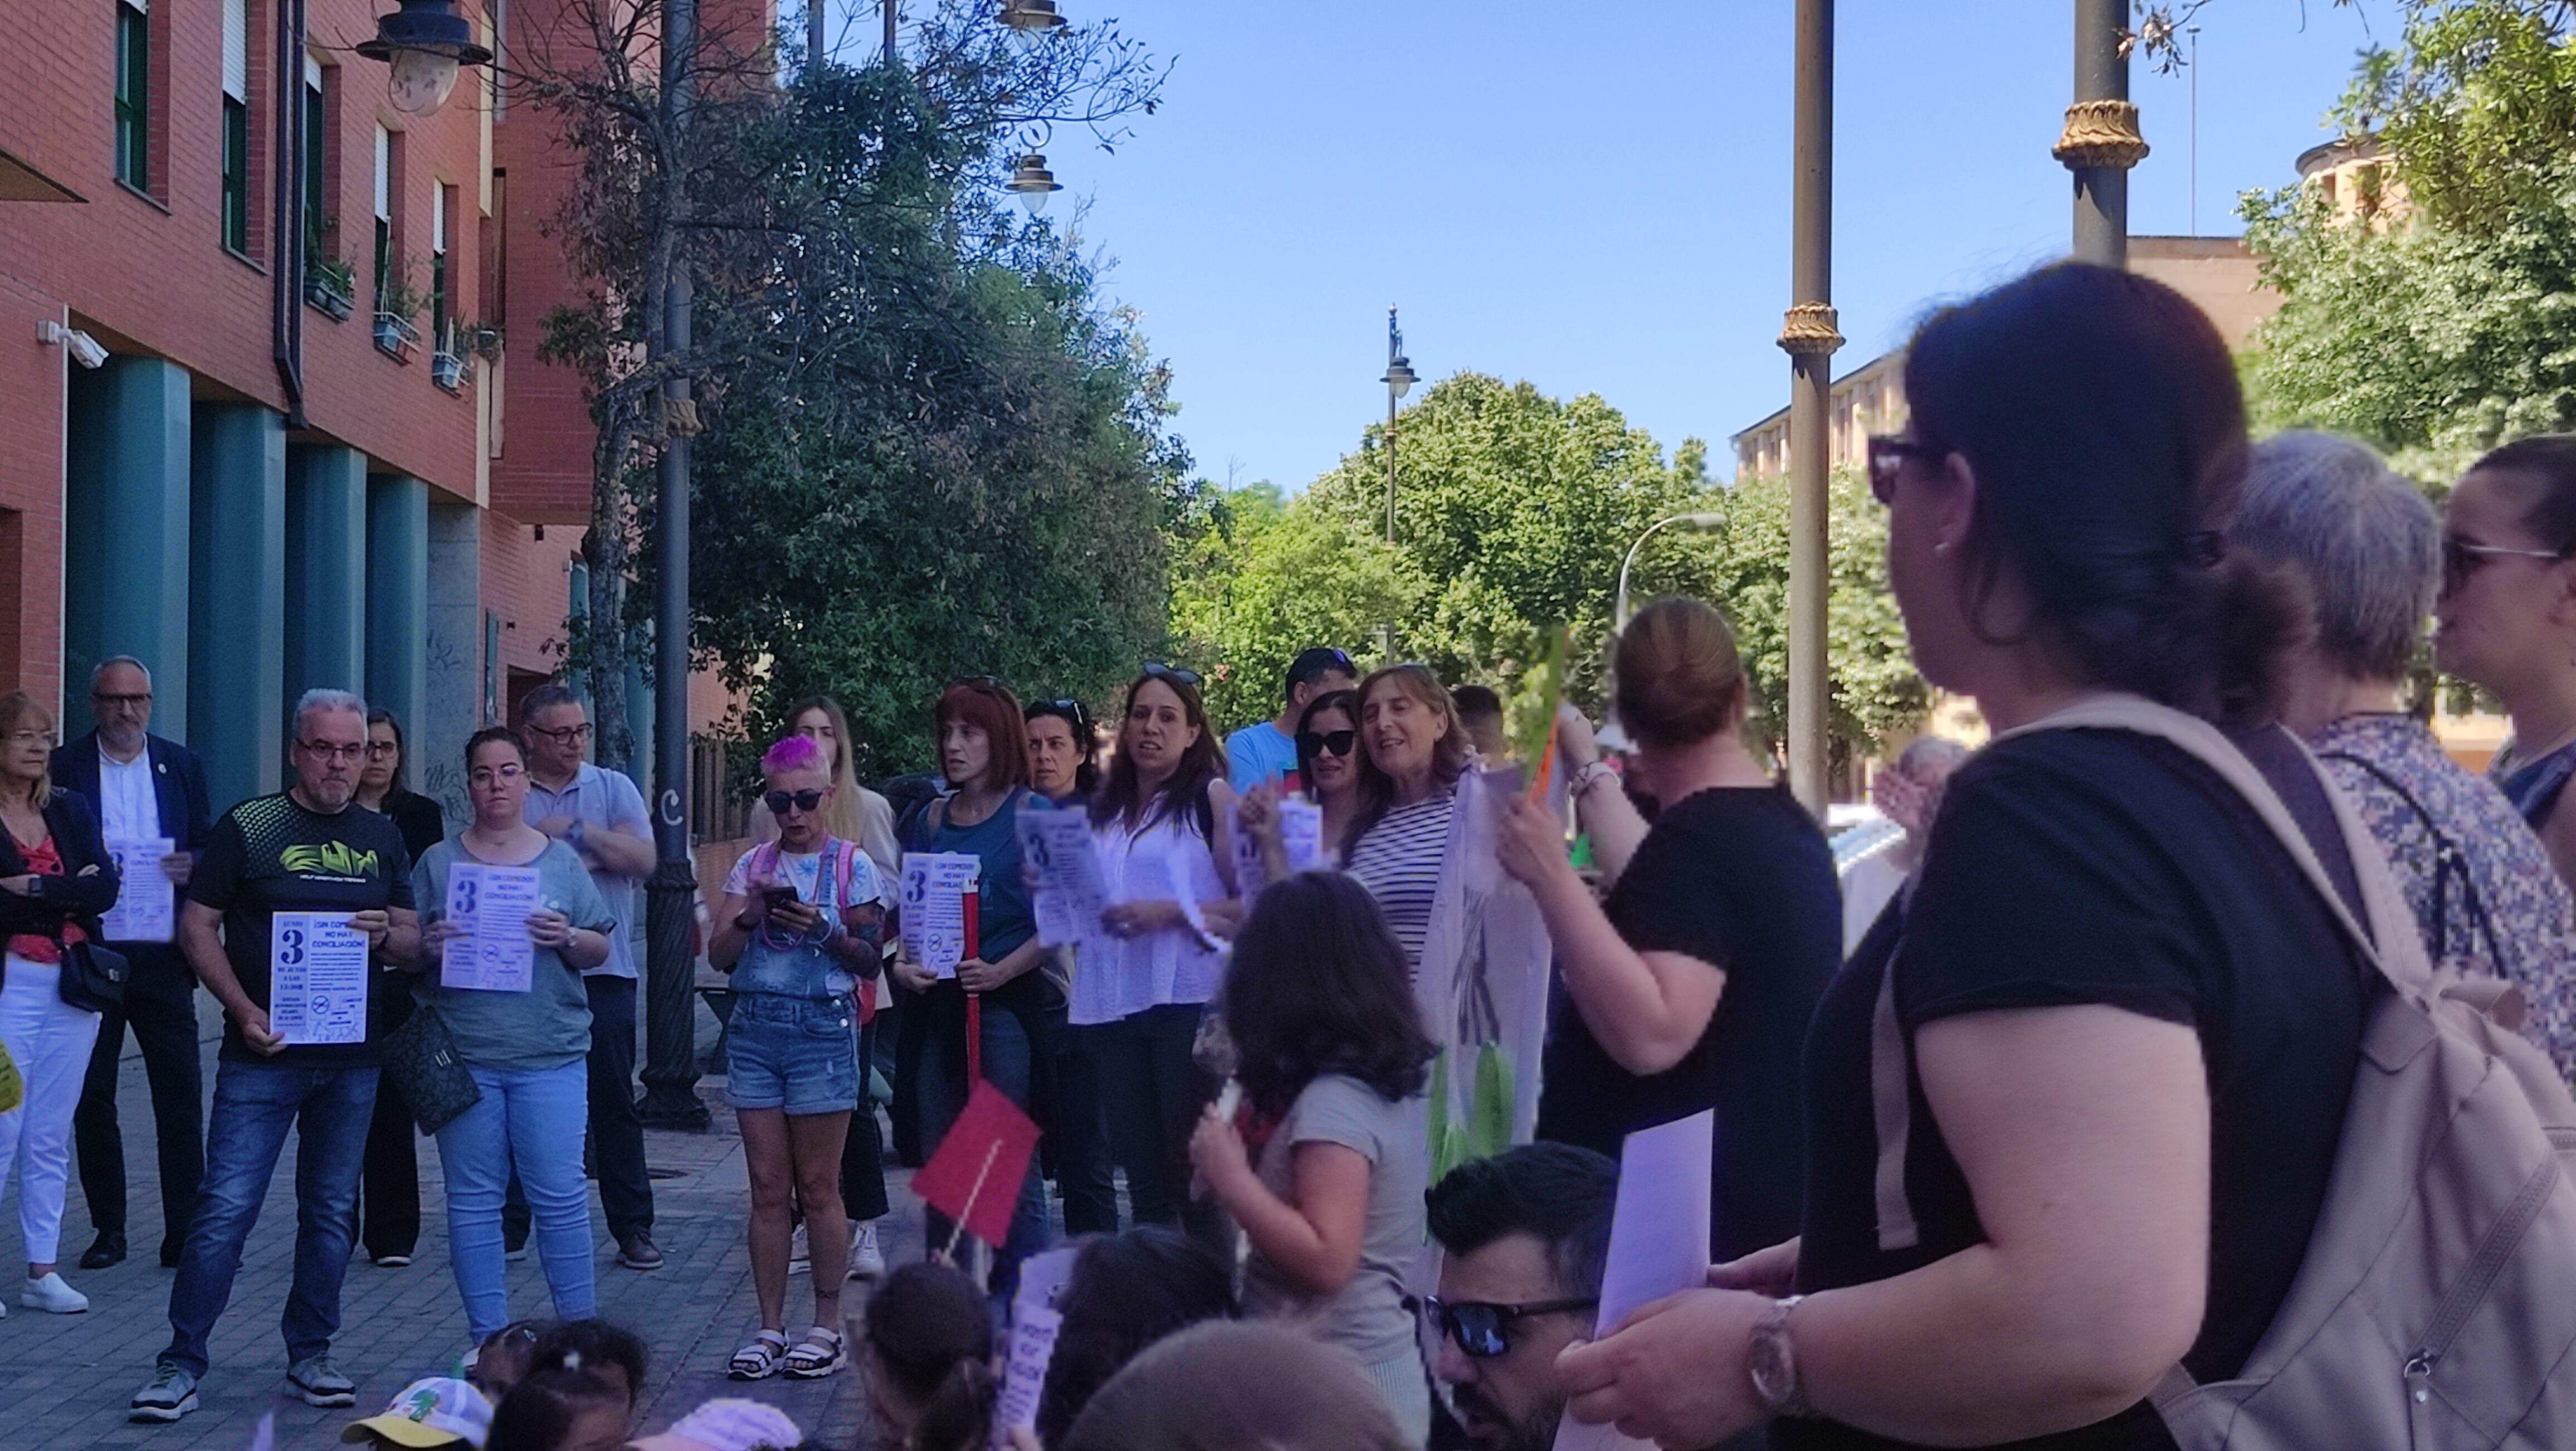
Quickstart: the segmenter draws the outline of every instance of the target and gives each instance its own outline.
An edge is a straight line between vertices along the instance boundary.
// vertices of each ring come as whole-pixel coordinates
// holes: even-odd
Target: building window
[[[150,22],[145,0],[116,0],[116,175],[119,180],[138,190],[149,191],[148,161],[150,137],[149,118]]]
[[[309,266],[330,256],[328,245],[329,217],[326,209],[325,158],[326,105],[323,67],[308,54],[301,97],[300,160],[303,184],[302,209],[302,233]]]
[[[222,108],[221,115],[221,241],[227,249],[244,256],[249,252],[250,166],[248,88],[249,27],[248,0],[223,0]]]
[[[384,126],[375,127],[373,211],[373,274],[378,311],[384,311],[388,285],[394,278],[395,260],[393,254],[392,197],[393,136]]]
[[[432,186],[431,335],[434,348],[443,352],[455,352],[449,329],[452,315],[448,253],[448,224],[453,188],[442,184]]]

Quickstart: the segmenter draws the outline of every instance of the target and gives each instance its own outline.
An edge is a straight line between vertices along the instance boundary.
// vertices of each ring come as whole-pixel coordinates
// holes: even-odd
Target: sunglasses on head
[[[795,792],[775,791],[767,792],[763,799],[774,817],[784,817],[791,808],[803,813],[812,813],[818,809],[826,793],[818,788]]]
[[[1296,739],[1297,748],[1301,756],[1309,758],[1326,755],[1340,758],[1349,755],[1356,742],[1356,730],[1344,729],[1330,732],[1301,732]]]
[[[1508,1353],[1511,1341],[1505,1327],[1516,1321],[1543,1314],[1575,1312],[1598,1306],[1597,1297],[1570,1298],[1522,1304],[1448,1301],[1433,1296],[1405,1297],[1406,1306],[1439,1328],[1440,1333],[1457,1344],[1471,1358],[1494,1358]]]
[[[2487,564],[2499,558],[2521,558],[2555,562],[2568,556],[2562,552],[2530,550],[2483,544],[2446,533],[2442,545],[2443,594],[2447,595],[2459,589],[2470,577]]]
[[[1090,725],[1087,710],[1080,701],[1069,698],[1056,698],[1032,703],[1028,708],[1031,719],[1041,715],[1056,715],[1066,719],[1079,733],[1088,729]]]
[[[1142,667],[1142,674],[1145,678],[1167,680],[1195,688],[1203,678],[1195,671],[1158,662],[1149,662]]]
[[[1946,455],[1946,450],[1896,435],[1871,435],[1867,441],[1867,473],[1873,495],[1881,505],[1891,505],[1894,499],[1898,473],[1909,458],[1937,465]]]

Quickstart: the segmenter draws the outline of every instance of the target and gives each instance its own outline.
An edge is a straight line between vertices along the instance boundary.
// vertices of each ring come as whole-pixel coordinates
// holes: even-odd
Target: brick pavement
[[[74,1262],[93,1234],[75,1172],[64,1221],[65,1274],[93,1303],[87,1314],[59,1318],[16,1305],[16,1269],[0,1275],[9,1314],[0,1323],[0,1451],[45,1451],[73,1447],[149,1447],[156,1451],[235,1451],[248,1445],[261,1412],[275,1406],[281,1451],[337,1445],[340,1426],[379,1409],[412,1377],[439,1372],[466,1345],[466,1326],[446,1251],[443,1197],[434,1144],[419,1138],[424,1231],[412,1266],[379,1270],[354,1252],[343,1294],[343,1323],[334,1358],[360,1386],[358,1411],[306,1407],[287,1387],[278,1324],[293,1264],[294,1148],[291,1140],[248,1246],[230,1307],[215,1332],[199,1411],[168,1427],[129,1424],[125,1408],[168,1338],[167,1297],[173,1275],[157,1265],[160,1210],[148,1094],[130,1037],[120,1072],[120,1121],[125,1135],[134,1257],[107,1271],[81,1272]],[[594,1198],[601,1313],[645,1336],[652,1358],[639,1424],[657,1430],[711,1395],[748,1395],[778,1404],[807,1430],[810,1447],[860,1448],[867,1418],[862,1380],[852,1371],[818,1382],[770,1381],[744,1387],[724,1380],[724,1362],[757,1324],[742,1227],[748,1199],[740,1141],[722,1104],[721,1078],[701,1083],[717,1125],[707,1134],[647,1132],[647,1154],[657,1178],[655,1237],[668,1258],[664,1269],[643,1274],[618,1267]],[[891,1170],[896,1212],[880,1225],[888,1251],[918,1257],[920,1212]],[[512,1311],[541,1316],[548,1308],[541,1266],[534,1255],[507,1268]],[[0,1195],[0,1269],[20,1259],[14,1181]],[[209,1097],[214,1070],[215,1014],[200,996]],[[790,1280],[789,1323],[810,1307],[803,1275]],[[701,1008],[701,1044],[713,1042],[714,1025]]]

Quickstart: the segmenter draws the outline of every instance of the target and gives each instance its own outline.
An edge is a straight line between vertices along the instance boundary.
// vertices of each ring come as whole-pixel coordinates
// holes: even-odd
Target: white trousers
[[[16,1169],[24,1258],[32,1264],[57,1262],[71,1147],[71,1125],[100,1021],[99,1016],[64,1005],[59,996],[59,968],[9,954],[5,963],[5,982],[0,982],[0,1037],[25,1084],[25,1103],[17,1110],[0,1115],[0,1187],[5,1187],[11,1169]]]

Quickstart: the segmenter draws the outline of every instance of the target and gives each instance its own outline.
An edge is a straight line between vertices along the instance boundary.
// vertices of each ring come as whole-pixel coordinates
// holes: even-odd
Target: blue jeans
[[[206,1371],[209,1333],[227,1305],[248,1236],[255,1225],[290,1128],[298,1134],[296,1257],[282,1327],[290,1364],[326,1350],[339,1325],[341,1288],[351,1250],[353,1213],[378,1076],[377,1068],[313,1068],[222,1060],[218,1065],[206,1149],[206,1171],[171,1295],[169,1314],[174,1334],[162,1358],[202,1378]]]
[[[467,1065],[482,1095],[479,1101],[441,1129],[436,1137],[445,1185],[451,1260],[471,1332],[477,1343],[508,1324],[502,1224],[503,1202],[515,1168],[532,1210],[536,1241],[558,1320],[595,1317],[594,1245],[582,1166],[582,1147],[587,1124],[588,1074],[584,1059],[548,1070],[510,1072]]]
[[[933,1030],[925,1040],[918,1083],[922,1142],[925,1154],[933,1153],[963,1109],[966,1074],[962,1023],[956,1032]],[[1033,1046],[1018,1014],[987,1003],[981,1013],[982,1075],[1025,1111],[1032,1108]],[[1006,1305],[1016,1288],[1019,1263],[1046,1247],[1050,1226],[1041,1167],[1034,1154],[1020,1189],[1006,1244],[997,1248],[989,1289],[998,1304]],[[935,1211],[926,1211],[926,1238],[931,1250],[944,1247],[952,1223]]]

